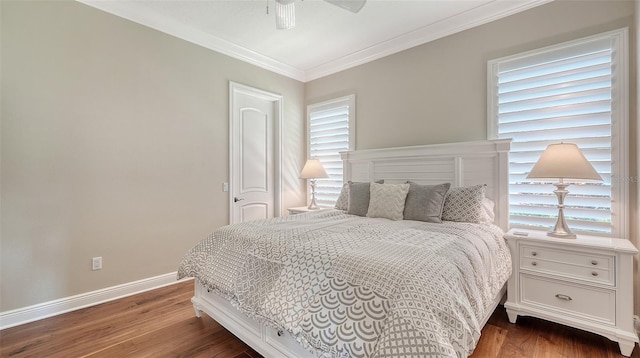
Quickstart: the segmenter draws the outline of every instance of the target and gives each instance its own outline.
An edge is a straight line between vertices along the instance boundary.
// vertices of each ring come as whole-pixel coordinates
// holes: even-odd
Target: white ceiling
[[[321,0],[295,0],[296,28],[288,30],[277,30],[275,24],[275,0],[77,0],[83,3],[275,72],[302,81],[312,80],[386,56],[433,40],[519,12],[553,0],[368,0],[360,12],[355,14]]]

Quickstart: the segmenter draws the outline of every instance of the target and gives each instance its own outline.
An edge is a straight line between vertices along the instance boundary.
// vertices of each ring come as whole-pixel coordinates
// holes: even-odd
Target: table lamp
[[[313,210],[317,210],[318,208],[316,200],[316,178],[327,178],[329,177],[322,164],[318,159],[308,159],[303,168],[300,175],[300,179],[309,179],[312,192],[311,201],[307,209]]]
[[[558,217],[553,230],[547,233],[548,236],[560,238],[575,239],[576,235],[572,233],[566,223],[564,215],[564,198],[568,193],[566,180],[572,182],[591,182],[602,181],[601,177],[585,157],[576,144],[568,143],[562,143],[558,144],[552,144],[547,147],[528,175],[526,179],[540,179],[552,181],[558,180],[554,185],[558,188],[554,191],[558,200]]]

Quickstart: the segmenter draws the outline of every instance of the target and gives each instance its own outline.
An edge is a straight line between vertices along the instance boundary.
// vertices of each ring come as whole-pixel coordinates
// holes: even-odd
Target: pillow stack
[[[354,210],[352,214],[361,216],[365,216],[369,201],[370,183],[366,182],[355,182],[349,181],[343,185],[343,186],[335,205],[335,209],[349,211],[349,204],[353,199],[354,205]],[[362,212],[362,206],[364,206],[365,200],[367,208],[364,209],[364,214],[357,214]],[[351,186],[355,186],[355,194],[351,194]],[[383,184],[385,180],[379,180],[374,183]]]
[[[469,222],[474,223],[493,222],[494,217],[493,210],[494,203],[485,197],[486,185],[479,185],[451,188],[451,183],[444,183],[436,185],[422,185],[411,182],[400,184],[384,184],[384,180],[373,182],[349,182],[344,184],[335,206],[336,209],[345,210],[349,214],[374,218],[386,218],[392,220],[410,220],[437,223],[444,221]]]

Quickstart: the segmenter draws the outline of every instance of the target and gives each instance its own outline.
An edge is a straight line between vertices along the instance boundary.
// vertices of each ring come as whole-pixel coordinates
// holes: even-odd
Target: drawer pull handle
[[[537,251],[536,253],[535,251],[530,254],[533,256],[537,256]]]
[[[555,297],[562,300],[570,301],[573,299],[570,296],[562,294],[556,294]]]
[[[592,272],[592,276],[595,276],[593,277],[598,276],[598,272],[594,272],[596,271]]]
[[[278,330],[277,333],[278,336],[281,336],[285,333],[281,330]]]
[[[533,266],[537,266],[537,262],[534,261],[530,264]]]
[[[596,260],[592,260],[591,263],[591,264],[595,266],[596,265],[598,265],[598,262]]]

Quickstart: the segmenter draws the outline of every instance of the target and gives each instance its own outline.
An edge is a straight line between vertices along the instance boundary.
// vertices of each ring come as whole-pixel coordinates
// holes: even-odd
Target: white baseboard
[[[165,274],[98,290],[43,303],[16,309],[4,312],[0,312],[0,330],[46,318],[72,311],[92,306],[117,299],[150,290],[181,282],[176,279],[176,272]]]

